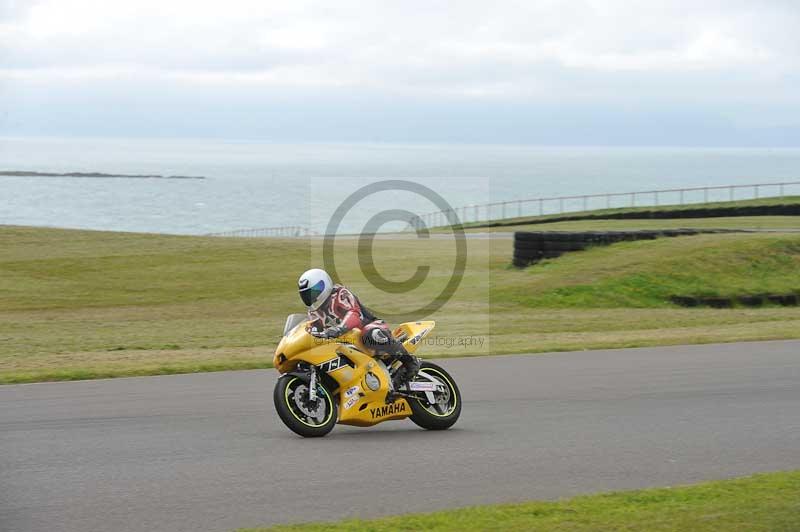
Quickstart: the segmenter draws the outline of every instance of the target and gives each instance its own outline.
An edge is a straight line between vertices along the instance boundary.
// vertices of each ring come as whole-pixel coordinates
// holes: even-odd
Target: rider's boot
[[[420,368],[420,361],[408,352],[402,342],[398,341],[385,327],[378,326],[368,330],[364,337],[364,343],[378,354],[385,355],[390,359],[392,364],[396,361],[400,361],[402,366],[396,370],[392,378],[392,386],[393,390],[397,390],[405,384],[413,380]],[[381,326],[384,322],[375,322]]]
[[[402,367],[398,369],[393,377],[393,386],[395,390],[413,380],[416,376],[420,368],[420,360],[416,357],[410,354],[401,343],[397,342],[394,346],[395,350],[394,357],[402,363]]]

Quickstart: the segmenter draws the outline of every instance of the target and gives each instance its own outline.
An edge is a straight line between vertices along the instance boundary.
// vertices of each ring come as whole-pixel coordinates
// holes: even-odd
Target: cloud
[[[545,0],[480,2],[476,1],[409,0],[398,2],[229,0],[225,2],[197,0],[48,0],[28,1],[0,0],[0,86],[6,95],[17,96],[36,87],[75,93],[102,85],[119,105],[134,100],[143,87],[170,87],[180,92],[217,93],[220,103],[243,94],[263,93],[265,99],[288,97],[297,91],[318,102],[328,101],[331,91],[345,91],[368,98],[398,98],[408,102],[513,102],[526,105],[554,104],[664,106],[726,103],[734,115],[736,105],[764,103],[792,105],[799,103],[800,5],[792,0],[753,1],[733,0],[631,2],[624,0]]]

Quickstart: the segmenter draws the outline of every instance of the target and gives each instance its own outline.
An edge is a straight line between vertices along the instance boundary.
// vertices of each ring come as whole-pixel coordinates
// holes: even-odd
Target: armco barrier
[[[715,217],[773,216],[800,216],[800,204],[780,205],[743,206],[733,207],[703,207],[688,209],[684,208],[680,209],[657,211],[642,210],[630,212],[595,214],[586,214],[554,216],[539,220],[513,221],[507,222],[501,221],[469,226],[473,228],[480,227],[501,227],[505,225],[531,225],[573,221],[620,219],[689,219]]]
[[[533,232],[514,232],[514,242],[513,265],[519,267],[526,267],[547,258],[555,258],[565,253],[583,250],[590,246],[607,245],[623,241],[650,240],[662,237],[668,237],[689,236],[704,233],[730,233],[743,231],[731,230],[670,229],[670,230],[612,231],[572,232],[551,231]]]
[[[759,206],[710,205],[710,203],[727,202],[765,198],[781,198],[798,194],[800,190],[800,181],[711,186],[626,192],[518,199],[475,205],[467,205],[445,211],[432,212],[421,215],[418,220],[419,227],[448,226],[452,224],[455,217],[475,228],[540,223],[565,220],[603,218],[684,218],[718,216],[795,215],[800,213],[800,204],[777,205],[778,209]],[[609,209],[671,206],[695,204],[698,208],[677,211],[675,209],[621,213],[587,214],[598,209]],[[529,217],[548,215],[545,219],[520,221],[513,218]]]

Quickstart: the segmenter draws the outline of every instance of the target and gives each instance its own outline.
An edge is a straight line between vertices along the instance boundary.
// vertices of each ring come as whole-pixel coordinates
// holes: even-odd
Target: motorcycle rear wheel
[[[444,383],[447,388],[446,397],[437,397],[438,401],[434,404],[429,403],[425,398],[418,398],[408,399],[413,413],[410,417],[411,421],[423,428],[430,430],[444,430],[450,428],[459,418],[461,411],[461,394],[453,378],[444,369],[437,365],[429,362],[423,362],[420,369],[420,373],[426,373]]]
[[[283,375],[278,380],[275,387],[273,397],[275,408],[280,418],[288,428],[297,434],[304,437],[322,437],[329,433],[336,424],[338,417],[338,409],[330,393],[321,382],[317,384],[317,401],[313,409],[307,402],[308,383],[294,375]]]

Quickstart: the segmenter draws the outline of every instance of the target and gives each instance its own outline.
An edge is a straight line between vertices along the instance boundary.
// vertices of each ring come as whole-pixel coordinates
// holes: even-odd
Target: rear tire
[[[335,425],[338,419],[338,408],[330,393],[322,383],[318,382],[317,399],[318,406],[312,410],[305,404],[308,391],[308,383],[294,375],[283,375],[278,380],[275,387],[273,397],[275,408],[280,418],[288,428],[297,434],[304,437],[322,437],[329,433]]]
[[[449,395],[446,407],[432,405],[424,399],[412,398],[408,399],[413,413],[410,417],[411,421],[423,428],[430,430],[444,430],[450,428],[458,419],[460,415],[462,402],[460,392],[453,378],[444,369],[437,365],[429,362],[423,362],[420,369],[420,373],[426,373],[442,382],[448,387]]]

